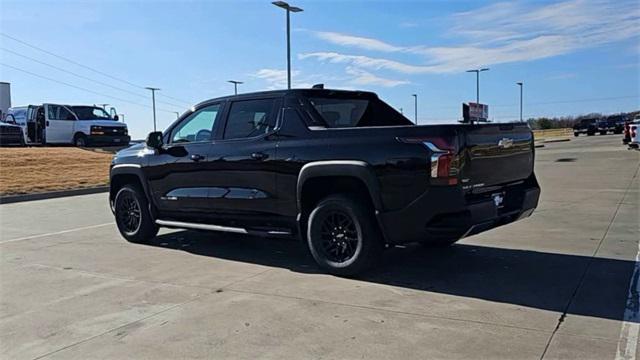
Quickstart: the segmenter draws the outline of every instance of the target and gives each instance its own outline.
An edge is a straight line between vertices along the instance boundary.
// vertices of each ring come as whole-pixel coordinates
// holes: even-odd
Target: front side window
[[[269,132],[274,128],[275,121],[274,110],[274,103],[275,99],[262,99],[258,100],[235,101],[231,106],[223,138],[227,139],[248,138]]]
[[[172,143],[182,143],[197,142],[212,141],[212,130],[219,113],[220,108],[220,104],[217,104],[206,107],[195,112],[183,121],[173,130],[171,140]]]

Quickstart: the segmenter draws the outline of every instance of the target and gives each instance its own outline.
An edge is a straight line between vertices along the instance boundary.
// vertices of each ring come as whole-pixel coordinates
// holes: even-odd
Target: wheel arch
[[[110,171],[110,181],[109,202],[113,211],[113,205],[117,192],[124,186],[128,184],[134,184],[140,187],[143,191],[149,205],[151,215],[155,218],[156,213],[154,203],[153,197],[151,196],[151,192],[146,181],[144,181],[144,174],[138,164],[115,164]]]
[[[298,230],[303,239],[306,232],[306,220],[315,205],[323,198],[331,194],[342,193],[355,194],[367,202],[376,217],[376,221],[382,231],[382,226],[377,215],[382,209],[382,202],[380,196],[380,189],[378,181],[372,168],[368,163],[356,160],[336,160],[334,161],[322,161],[312,162],[304,165],[299,174],[297,184]]]

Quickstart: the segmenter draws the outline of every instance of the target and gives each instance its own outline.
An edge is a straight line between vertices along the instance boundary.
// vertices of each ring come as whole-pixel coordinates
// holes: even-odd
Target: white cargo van
[[[125,146],[129,144],[130,139],[126,124],[118,121],[115,109],[111,107],[111,114],[106,112],[103,108],[90,105],[76,105],[44,104],[9,108],[7,115],[7,119],[14,122],[23,128],[26,144],[73,144],[77,146],[102,145],[110,145]]]

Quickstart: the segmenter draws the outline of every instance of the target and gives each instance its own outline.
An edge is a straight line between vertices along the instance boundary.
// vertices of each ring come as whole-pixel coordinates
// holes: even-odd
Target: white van
[[[44,104],[9,108],[6,119],[14,122],[23,128],[26,144],[73,144],[77,146],[102,145],[110,145],[125,146],[129,144],[130,139],[128,132],[127,125],[118,121],[115,109],[111,107],[111,114],[106,112],[103,108],[90,105],[76,105]]]

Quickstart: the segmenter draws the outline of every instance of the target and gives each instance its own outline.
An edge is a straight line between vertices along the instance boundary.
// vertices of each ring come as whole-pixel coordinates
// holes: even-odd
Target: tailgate
[[[534,159],[533,135],[527,124],[521,123],[513,124],[489,124],[461,126],[461,151],[462,159],[460,179],[464,189],[475,189],[495,185],[511,183],[528,178],[533,173]]]

